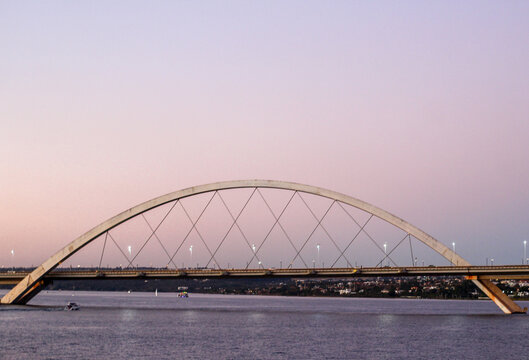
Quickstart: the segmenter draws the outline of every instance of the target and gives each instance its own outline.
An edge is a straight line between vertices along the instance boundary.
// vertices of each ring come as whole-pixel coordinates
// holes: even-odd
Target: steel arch
[[[376,206],[350,196],[327,189],[298,183],[272,180],[237,180],[205,184],[180,190],[154,198],[129,209],[103,222],[77,238],[46,260],[5,295],[1,300],[1,304],[25,304],[44,286],[43,277],[52,270],[78,251],[101,235],[119,225],[147,211],[176,200],[207,192],[240,188],[272,188],[296,191],[321,196],[350,205],[373,215],[412,235],[455,265],[464,266],[471,265],[467,261],[430,235],[402,219]],[[488,280],[474,279],[474,283],[479,287],[506,313],[521,312],[524,311],[519,307]]]

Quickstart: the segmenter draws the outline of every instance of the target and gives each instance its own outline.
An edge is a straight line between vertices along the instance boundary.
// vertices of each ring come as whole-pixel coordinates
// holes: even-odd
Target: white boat
[[[64,310],[69,311],[75,311],[80,310],[80,306],[77,304],[73,302],[69,302],[64,309]]]

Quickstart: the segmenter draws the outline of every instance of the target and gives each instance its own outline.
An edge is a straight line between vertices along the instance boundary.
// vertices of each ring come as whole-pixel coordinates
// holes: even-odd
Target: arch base
[[[2,297],[1,302],[2,304],[21,305],[25,305],[42,290],[53,281],[46,280],[39,280],[33,284],[29,287],[27,289],[24,293],[17,298],[10,301],[2,301],[4,300]]]
[[[466,279],[472,280],[474,284],[488,296],[504,313],[509,314],[523,314],[527,313],[527,308],[522,308],[518,305],[506,295],[494,284],[489,280],[485,279],[481,279],[477,276],[470,276]]]

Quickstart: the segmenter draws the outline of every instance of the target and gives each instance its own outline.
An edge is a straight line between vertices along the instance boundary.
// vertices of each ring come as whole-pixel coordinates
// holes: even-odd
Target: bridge
[[[295,268],[277,269],[273,268],[265,269],[157,269],[142,268],[134,269],[78,269],[54,270],[44,276],[44,281],[49,282],[56,280],[118,279],[173,279],[258,278],[358,278],[381,277],[449,276],[463,276],[469,279],[485,279],[489,280],[508,279],[524,279],[529,280],[529,265],[504,265],[500,266],[439,266],[417,267],[379,267],[345,268]],[[5,271],[0,273],[0,284],[17,284],[31,273],[27,271]]]
[[[529,278],[529,266],[473,266],[455,252],[455,242],[451,249],[425,232],[389,212],[361,200],[333,191],[308,185],[289,182],[268,180],[238,180],[201,185],[173,192],[142,203],[103,222],[71,242],[30,272],[5,271],[0,273],[0,283],[16,285],[1,299],[1,304],[25,304],[54,280],[75,279],[184,278],[304,277],[327,278],[397,276],[466,276],[507,314],[526,312],[496,286],[491,280]],[[147,229],[134,254],[130,244],[125,250],[116,235],[122,227],[139,220]],[[78,253],[95,253],[89,245],[100,243],[99,266],[89,270],[66,266],[69,258]],[[413,242],[434,251],[448,262],[449,266],[417,266],[418,258],[414,254]],[[372,253],[352,246],[363,237],[381,257],[371,266],[358,266],[348,257]],[[101,266],[110,248],[116,249],[122,263],[117,270]],[[147,254],[150,261],[165,256],[167,264],[163,268],[134,264],[140,258],[140,254]],[[175,220],[173,232],[163,231],[170,215],[176,211],[177,205],[183,218],[188,222],[187,227]],[[381,232],[384,243],[371,235],[378,231],[371,227],[375,219],[401,233],[397,236],[386,230]],[[404,244],[409,244],[411,266],[398,266],[397,257]],[[227,200],[228,192],[238,191],[239,205],[236,212],[234,203]],[[327,240],[327,268],[320,256],[321,244]],[[258,199],[269,219],[268,224],[263,214],[255,216],[257,207],[253,206]],[[330,229],[337,219],[347,220],[350,224],[337,226],[337,231]],[[135,230],[122,232],[127,242],[139,232]],[[148,244],[159,244],[159,254],[149,253]],[[215,207],[214,199],[218,208],[206,223],[206,211]],[[187,200],[202,198],[202,204],[197,206]],[[163,237],[174,239],[183,228],[180,239],[164,242]],[[153,224],[153,215],[148,214],[158,211],[158,220]],[[218,228],[223,228],[209,237],[205,235]],[[260,226],[265,227],[258,237],[256,229]],[[283,196],[283,200],[273,203],[272,199]],[[224,223],[218,209],[224,209]],[[359,220],[360,215],[352,211],[360,211],[365,217]],[[201,249],[200,258],[196,252],[197,247]],[[272,190],[281,195],[265,193]],[[305,232],[300,232],[299,228],[308,228]],[[302,219],[304,213],[310,220]],[[169,244],[174,244],[174,248],[169,250]]]

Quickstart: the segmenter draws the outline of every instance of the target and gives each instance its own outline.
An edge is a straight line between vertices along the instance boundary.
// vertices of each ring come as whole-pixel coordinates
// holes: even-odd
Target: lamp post
[[[387,242],[386,242],[383,244],[384,248],[385,257],[387,260]],[[389,260],[387,263],[387,266],[389,266]]]
[[[15,253],[13,248],[11,251],[12,266],[14,270],[14,255]]]
[[[525,262],[525,265],[527,265],[527,240],[524,240],[523,243],[523,261],[521,262]]]
[[[491,258],[491,266],[494,266],[494,258]]]
[[[190,253],[190,267],[192,267],[193,257],[192,259],[193,253],[193,245],[190,245],[189,249]]]
[[[320,244],[318,244],[316,245],[317,251],[317,261],[319,267],[320,265]]]

